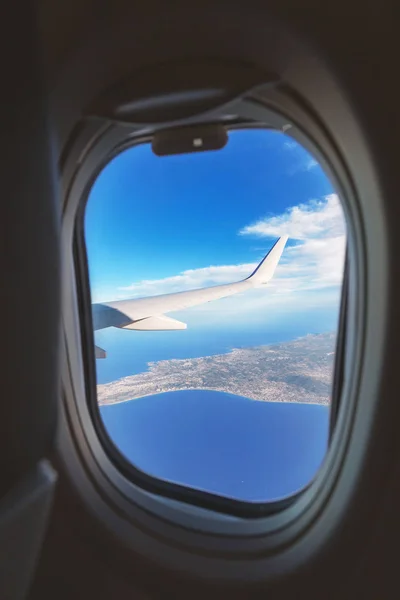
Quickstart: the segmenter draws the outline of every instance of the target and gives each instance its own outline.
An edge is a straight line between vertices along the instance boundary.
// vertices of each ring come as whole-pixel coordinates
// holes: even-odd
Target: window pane
[[[96,358],[98,399],[102,420],[117,449],[136,467],[154,477],[223,496],[251,502],[269,502],[297,493],[312,480],[326,455],[329,433],[329,410],[345,250],[345,222],[341,205],[332,185],[314,158],[299,144],[281,132],[264,129],[231,130],[228,143],[222,150],[157,158],[147,143],[123,151],[104,168],[90,192],[85,215],[85,231],[93,306],[96,352]],[[288,235],[288,239],[273,277],[268,282],[267,261],[250,284],[248,279],[279,237]],[[159,296],[207,287],[203,295]],[[246,281],[236,288],[227,284]]]

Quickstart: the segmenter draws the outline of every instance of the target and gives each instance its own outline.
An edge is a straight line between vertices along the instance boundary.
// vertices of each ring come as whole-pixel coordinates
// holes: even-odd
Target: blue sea
[[[175,392],[168,392],[108,406],[101,407],[101,414],[109,434],[120,450],[136,467],[157,478],[244,501],[265,502],[286,497],[300,490],[312,480],[322,462],[326,452],[329,428],[329,407],[317,405],[261,402],[230,394],[203,390],[190,390]]]

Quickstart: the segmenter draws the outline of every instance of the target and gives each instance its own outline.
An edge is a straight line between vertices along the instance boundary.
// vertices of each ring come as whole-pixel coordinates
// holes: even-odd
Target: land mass
[[[231,393],[259,401],[278,402],[296,402],[328,405],[330,401],[336,336],[332,333],[308,335],[292,341],[271,345],[237,349],[233,349],[228,353],[188,359],[174,359],[148,363],[148,371],[97,386],[98,400],[100,405],[108,405],[145,396],[166,392],[193,389],[204,389]]]

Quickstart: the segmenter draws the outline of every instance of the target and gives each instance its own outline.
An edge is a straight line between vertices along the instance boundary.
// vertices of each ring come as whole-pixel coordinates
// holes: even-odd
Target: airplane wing
[[[184,309],[215,300],[230,296],[267,283],[272,277],[283,251],[288,238],[287,236],[281,236],[269,252],[250,276],[238,282],[181,292],[142,298],[114,301],[92,305],[93,325],[94,331],[112,326],[120,328],[146,331],[157,330],[171,330],[186,329],[186,324],[165,315],[167,313]],[[96,348],[96,357],[100,358],[105,356],[105,352],[99,348]]]

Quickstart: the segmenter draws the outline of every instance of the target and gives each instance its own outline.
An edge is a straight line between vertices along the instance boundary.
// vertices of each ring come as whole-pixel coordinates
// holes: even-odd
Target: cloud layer
[[[336,194],[326,196],[323,200],[312,200],[306,204],[301,204],[290,208],[284,214],[264,218],[251,225],[245,226],[240,232],[241,235],[254,235],[258,237],[275,237],[285,234],[293,239],[300,240],[305,240],[309,238],[319,238],[323,239],[345,235],[344,220],[343,212],[338,198]]]
[[[253,309],[290,302],[296,303],[305,298],[311,299],[311,292],[318,290],[320,299],[322,290],[332,290],[334,301],[337,302],[338,292],[342,279],[346,237],[344,216],[338,197],[334,194],[324,198],[295,206],[282,214],[263,218],[239,231],[239,235],[273,240],[286,233],[290,239],[273,279],[268,285],[268,295],[263,288],[217,302],[219,308],[232,312]],[[175,276],[154,280],[144,280],[119,288],[119,298],[140,297],[168,293],[233,282],[248,276],[256,268],[257,262],[245,264],[214,266],[184,271]],[[217,310],[216,303],[211,303],[197,308],[201,311]],[[269,242],[262,251],[266,253],[270,246]],[[329,295],[324,294],[325,301],[329,301]]]
[[[320,288],[329,286],[340,285],[342,279],[346,237],[344,214],[339,200],[336,194],[331,194],[320,200],[315,200],[292,207],[283,214],[264,218],[250,225],[246,226],[240,231],[241,235],[255,236],[261,238],[272,238],[285,234],[297,244],[290,246],[287,250],[278,275],[289,279],[296,276],[298,285],[303,289]]]
[[[186,270],[175,276],[154,280],[143,280],[125,287],[120,287],[119,290],[125,292],[130,292],[131,297],[147,296],[166,293],[170,293],[225,283],[230,283],[234,281],[248,276],[254,270],[256,263],[249,263],[247,264],[220,266],[212,266],[196,269]]]

